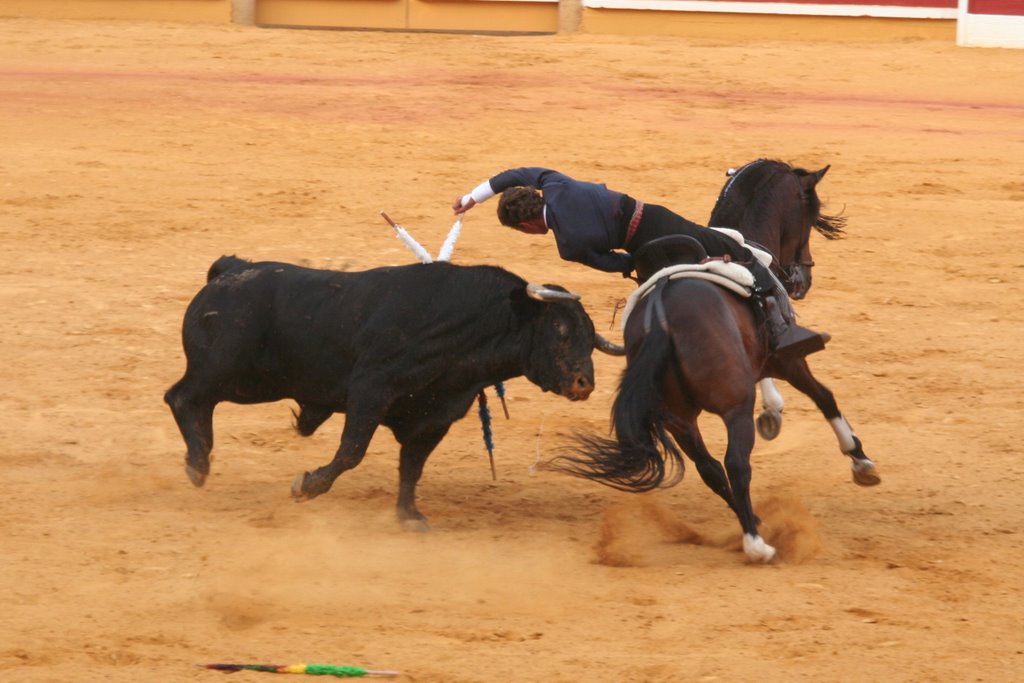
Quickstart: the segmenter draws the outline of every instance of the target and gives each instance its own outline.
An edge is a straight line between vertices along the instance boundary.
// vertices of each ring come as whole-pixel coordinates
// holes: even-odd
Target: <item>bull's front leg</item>
[[[451,424],[439,428],[407,432],[394,428],[395,435],[401,446],[399,471],[400,479],[396,510],[399,521],[405,528],[413,531],[424,532],[431,530],[427,519],[418,509],[416,503],[416,486],[421,476],[426,460],[446,434]]]
[[[369,416],[364,413],[357,414],[351,413],[347,416],[339,447],[331,462],[315,470],[301,474],[292,482],[291,493],[296,500],[307,500],[327,492],[342,473],[357,466],[362,460],[379,422],[379,418]]]

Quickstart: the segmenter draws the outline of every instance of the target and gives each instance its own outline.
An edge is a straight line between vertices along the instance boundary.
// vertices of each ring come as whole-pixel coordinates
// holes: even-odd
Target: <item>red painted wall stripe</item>
[[[968,4],[968,12],[975,14],[1010,15],[1015,15],[1024,16],[1024,0],[970,0]]]
[[[957,9],[957,0],[742,0],[752,2],[789,2],[797,4],[820,5],[839,5],[900,7]],[[1018,5],[1024,5],[1024,0],[971,0],[975,2],[1005,4],[1010,3]],[[714,1],[733,1],[731,0],[710,0]]]

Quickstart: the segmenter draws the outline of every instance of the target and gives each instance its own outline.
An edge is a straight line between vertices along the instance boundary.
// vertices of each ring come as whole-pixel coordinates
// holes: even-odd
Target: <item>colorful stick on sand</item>
[[[241,664],[230,663],[226,664],[216,663],[212,664],[200,665],[205,668],[230,673],[247,670],[274,673],[283,673],[343,677],[392,677],[401,675],[396,671],[370,670],[359,667],[308,663],[309,664],[277,665]]]

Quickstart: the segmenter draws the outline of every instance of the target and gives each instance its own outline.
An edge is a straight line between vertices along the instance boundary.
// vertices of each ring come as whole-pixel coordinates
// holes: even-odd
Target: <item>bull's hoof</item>
[[[305,479],[309,476],[309,472],[304,472],[296,477],[293,481],[290,489],[292,498],[299,502],[316,497],[316,494],[309,494],[304,488]]]
[[[400,521],[403,528],[407,531],[422,533],[426,533],[431,531],[431,528],[426,519],[404,519]]]
[[[873,462],[854,460],[852,467],[852,477],[854,482],[859,485],[867,487],[877,485],[881,483],[881,479]]]
[[[208,473],[202,472],[187,462],[185,466],[185,471],[192,484],[196,487],[202,487],[204,484]]]

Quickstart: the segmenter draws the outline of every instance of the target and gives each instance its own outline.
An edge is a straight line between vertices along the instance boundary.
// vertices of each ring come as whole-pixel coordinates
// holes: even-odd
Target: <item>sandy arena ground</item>
[[[220,681],[195,664],[213,661],[328,662],[402,671],[400,680],[448,683],[622,681],[1012,681],[1024,667],[1024,464],[1020,448],[1024,186],[1024,51],[965,49],[939,42],[821,43],[587,36],[520,37],[271,30],[133,23],[8,20],[0,22],[0,244],[2,477],[0,481],[0,679],[7,681]],[[426,536],[403,532],[394,521],[397,451],[389,432],[379,431],[363,464],[317,500],[297,505],[288,496],[293,476],[330,460],[344,420],[337,415],[308,440],[292,432],[290,403],[219,407],[212,476],[196,490],[183,474],[184,446],[161,395],[183,372],[180,319],[212,260],[224,253],[349,270],[412,261],[378,213],[384,209],[436,252],[451,225],[451,199],[509,165],[545,165],[663,204],[704,223],[729,168],[761,156],[832,169],[820,188],[827,211],[848,216],[848,238],[834,243],[814,236],[815,287],[798,307],[804,323],[833,333],[835,341],[811,365],[836,396],[884,478],[879,488],[855,487],[829,427],[808,400],[789,388],[782,436],[754,447],[754,499],[781,557],[769,566],[750,566],[739,549],[738,522],[691,470],[679,487],[643,497],[554,474],[530,472],[575,427],[604,432],[622,360],[596,356],[598,389],[587,403],[569,403],[519,379],[509,383],[511,421],[495,413],[497,481],[492,482],[475,414],[458,423],[427,465],[419,499],[435,530]],[[491,204],[470,212],[454,260],[502,265],[533,281],[558,282],[581,294],[600,331],[621,340],[611,313],[630,283],[558,259],[551,237],[529,237],[499,228]],[[709,418],[707,440],[721,452],[723,430]],[[241,673],[231,681],[262,681],[266,674]]]

